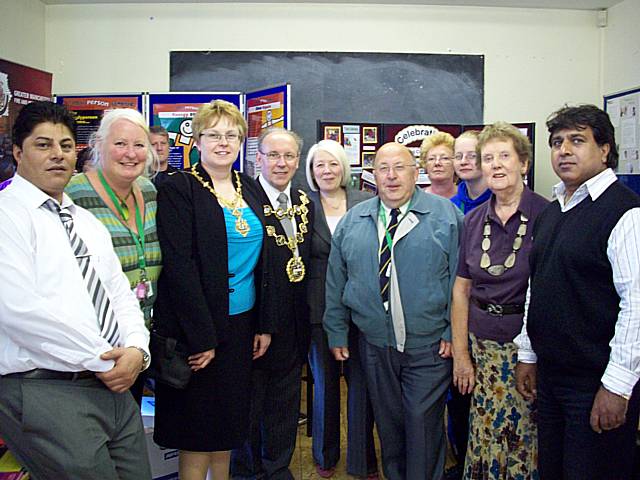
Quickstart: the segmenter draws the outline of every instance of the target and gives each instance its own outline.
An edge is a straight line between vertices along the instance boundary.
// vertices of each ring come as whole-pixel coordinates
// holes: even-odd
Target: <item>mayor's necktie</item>
[[[399,222],[398,221],[400,210],[396,208],[391,210],[391,216],[385,234],[382,239],[379,255],[380,260],[379,267],[379,272],[380,292],[385,306],[389,299],[389,287],[390,279],[389,270],[391,262],[391,249],[390,240],[392,241]]]
[[[52,200],[47,200],[43,205],[48,209],[58,215],[68,235],[71,246],[76,258],[88,292],[94,306],[96,313],[101,336],[107,340],[112,346],[116,346],[119,340],[120,334],[113,310],[109,298],[93,265],[86,245],[80,236],[76,232],[73,219],[67,208],[61,208],[57,203]]]
[[[288,239],[294,237],[294,232],[293,225],[291,219],[288,215],[284,215],[280,222],[286,234]],[[279,209],[283,211],[283,212],[287,212],[288,206],[288,196],[284,193],[280,193],[277,199],[279,205]]]

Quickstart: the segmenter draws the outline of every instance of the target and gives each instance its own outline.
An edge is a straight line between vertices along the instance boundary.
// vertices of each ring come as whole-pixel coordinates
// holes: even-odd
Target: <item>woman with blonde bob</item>
[[[348,188],[351,179],[349,162],[343,147],[333,140],[322,140],[310,148],[305,165],[306,177],[311,192],[308,196],[313,200],[315,211],[307,295],[310,312],[311,330],[311,344],[309,359],[313,374],[315,387],[313,407],[313,430],[312,451],[318,474],[325,479],[333,475],[340,456],[340,380],[341,362],[335,360],[328,346],[328,340],[321,324],[325,306],[325,282],[332,235],[339,221],[352,206],[371,197],[369,193]],[[367,393],[364,374],[359,366],[358,343],[358,329],[352,325],[349,342],[350,358],[345,361],[345,375],[348,385],[348,401],[347,474],[366,478],[377,478],[377,466],[373,438],[373,416]]]
[[[456,195],[457,191],[455,183],[455,174],[453,166],[454,152],[454,137],[448,133],[444,132],[437,132],[425,138],[422,143],[420,149],[420,166],[425,169],[431,183],[424,191],[447,198],[450,198]]]
[[[132,109],[116,109],[106,113],[91,140],[93,170],[73,176],[65,190],[76,204],[90,211],[105,225],[111,236],[114,247],[131,287],[138,298],[148,329],[151,324],[152,309],[156,298],[157,282],[161,269],[161,256],[156,227],[156,191],[148,177],[152,164],[157,158],[150,144],[147,124],[140,112]],[[139,375],[131,390],[136,401],[140,404],[145,375]]]
[[[158,381],[156,387],[156,409],[154,439],[160,446],[179,449],[179,474],[181,480],[204,480],[209,470],[216,480],[229,478],[230,451],[243,445],[249,434],[250,380],[252,361],[264,354],[270,342],[271,309],[264,302],[277,301],[277,293],[264,291],[272,283],[262,266],[266,260],[265,223],[258,185],[252,178],[232,169],[247,131],[246,122],[236,106],[226,101],[216,100],[200,107],[193,120],[193,136],[201,160],[187,172],[175,172],[161,185],[158,194],[158,234],[164,257],[164,270],[159,280],[154,330],[163,337],[175,339],[178,347],[187,354],[192,374],[186,389],[178,389]]]
[[[517,359],[517,349],[513,339],[521,331],[529,272],[528,258],[531,250],[533,223],[549,202],[530,190],[523,182],[530,164],[531,148],[528,138],[510,124],[498,122],[484,128],[478,138],[479,164],[491,194],[490,199],[465,216],[463,234],[460,245],[459,264],[452,295],[453,374],[454,383],[463,394],[472,393],[469,437],[464,470],[464,479],[537,479],[537,433],[534,404],[517,393],[514,372]]]

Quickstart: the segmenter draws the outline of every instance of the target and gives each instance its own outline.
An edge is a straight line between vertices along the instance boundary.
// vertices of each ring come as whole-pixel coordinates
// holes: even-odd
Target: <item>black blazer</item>
[[[315,210],[311,255],[311,262],[308,269],[309,273],[307,292],[307,297],[310,314],[310,324],[322,324],[325,307],[325,287],[326,275],[331,244],[331,235],[320,199],[319,192],[312,192],[308,195],[314,203]],[[373,197],[372,193],[353,189],[346,189],[347,201],[347,211],[358,203]]]
[[[275,320],[273,324],[271,344],[264,356],[254,362],[254,368],[273,370],[285,370],[289,368],[296,362],[306,362],[310,340],[308,309],[306,298],[306,289],[309,276],[310,257],[312,238],[312,228],[314,217],[314,206],[312,202],[307,205],[308,211],[308,233],[304,234],[304,242],[298,245],[298,252],[306,266],[306,273],[303,281],[295,283],[289,281],[286,271],[286,265],[292,255],[291,251],[285,246],[277,246],[273,237],[265,237],[268,253],[267,269],[271,272],[272,287],[269,292],[276,304],[276,311]],[[266,224],[274,227],[277,234],[286,235],[280,221],[273,215],[265,217]],[[291,189],[292,205],[300,205],[300,191],[293,187]],[[263,205],[271,205],[268,196],[257,181],[262,197]],[[300,226],[300,217],[296,217],[297,226]]]
[[[210,191],[202,186],[197,179],[187,172],[178,172],[171,175],[159,188],[157,199],[157,222],[158,236],[163,254],[163,269],[158,281],[158,295],[154,308],[154,326],[160,334],[175,338],[192,354],[214,349],[234,332],[229,320],[228,262],[227,241],[223,209]],[[270,274],[266,267],[268,254],[262,202],[258,184],[250,177],[240,173],[243,198],[263,224],[264,239],[262,252],[255,271],[256,301],[256,317],[255,332],[266,333],[271,332],[274,315],[273,304],[267,291],[270,285]],[[210,177],[199,164],[196,169],[205,181],[210,181]],[[232,180],[236,185],[235,174]]]

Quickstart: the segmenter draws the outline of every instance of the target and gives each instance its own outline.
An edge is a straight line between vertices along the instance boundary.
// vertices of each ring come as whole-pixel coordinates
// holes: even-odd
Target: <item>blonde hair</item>
[[[495,140],[504,141],[511,140],[520,161],[523,165],[530,165],[531,155],[531,144],[529,139],[526,135],[522,134],[518,128],[504,121],[498,121],[493,124],[486,126],[478,136],[477,152],[479,161],[481,156],[481,149],[489,142]]]
[[[426,168],[426,157],[429,151],[433,148],[442,145],[450,149],[453,154],[454,148],[454,137],[450,134],[446,132],[437,132],[425,138],[421,144],[420,149],[420,164],[422,168]]]
[[[202,105],[198,110],[192,121],[192,126],[193,138],[198,142],[202,131],[216,124],[224,117],[228,119],[232,124],[238,128],[241,142],[245,139],[248,130],[246,121],[236,105],[226,101],[217,99]]]
[[[341,144],[333,140],[327,140],[329,139],[320,141],[309,149],[306,159],[305,169],[306,179],[310,189],[313,191],[318,191],[318,187],[313,174],[313,161],[315,154],[319,151],[324,151],[339,161],[342,167],[342,178],[340,184],[341,187],[345,187],[350,183],[351,171],[350,166],[344,149]]]
[[[102,151],[105,147],[104,142],[109,135],[114,124],[120,120],[126,120],[143,129],[145,133],[145,140],[147,151],[145,163],[145,168],[142,175],[146,177],[150,177],[152,172],[156,170],[159,164],[159,160],[155,151],[151,145],[149,137],[149,128],[144,118],[140,112],[134,109],[124,108],[109,111],[103,116],[98,129],[90,138],[89,145],[92,149],[91,162],[91,166],[96,166],[101,169],[104,167],[104,152]],[[98,144],[102,144],[102,148],[97,147]]]

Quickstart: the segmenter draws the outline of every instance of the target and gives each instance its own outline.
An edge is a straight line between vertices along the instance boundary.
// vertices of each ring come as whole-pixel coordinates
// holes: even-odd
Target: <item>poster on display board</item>
[[[239,92],[209,92],[175,93],[148,93],[148,119],[149,125],[161,125],[168,131],[170,147],[169,164],[177,169],[186,169],[199,162],[199,153],[195,147],[195,140],[193,139],[192,120],[201,105],[219,99],[235,104],[244,115],[243,95]],[[234,163],[234,168],[242,171],[240,159],[243,155],[241,150],[240,157]]]
[[[619,156],[618,166],[615,171],[621,181],[638,193],[640,193],[640,87],[610,95],[604,96],[604,109],[608,113],[615,130],[615,138]]]
[[[287,84],[248,92],[245,96],[248,129],[244,162],[244,172],[251,176],[255,177],[260,173],[259,168],[256,164],[256,158],[258,137],[262,131],[270,127],[277,127],[289,129],[291,124],[290,113],[291,109],[290,102],[290,85]]]
[[[0,181],[13,175],[14,165],[12,149],[11,129],[16,117],[23,106],[33,101],[44,100],[52,100],[52,74],[26,66],[0,59]]]
[[[98,129],[103,116],[108,111],[120,108],[131,108],[143,113],[143,93],[122,94],[96,94],[86,95],[80,94],[66,95],[56,95],[56,103],[63,105],[70,111],[75,114],[77,129],[77,134],[76,149],[79,151],[89,146],[90,138]]]

